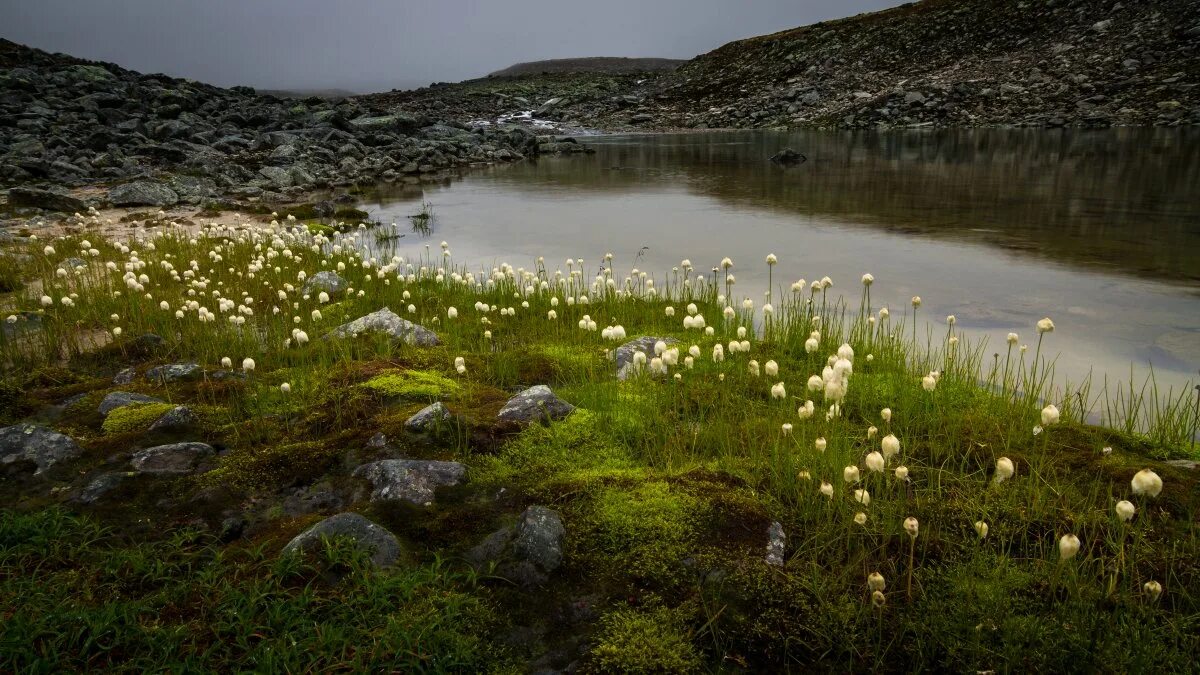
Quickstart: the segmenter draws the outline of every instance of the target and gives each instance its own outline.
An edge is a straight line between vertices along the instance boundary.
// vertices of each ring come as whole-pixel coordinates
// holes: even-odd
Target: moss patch
[[[601,628],[596,645],[590,655],[599,672],[640,673],[671,673],[694,672],[700,669],[700,658],[692,643],[679,611],[664,608],[647,609],[623,609],[612,612],[601,618]]]
[[[249,490],[272,489],[308,482],[328,471],[341,454],[337,443],[317,441],[275,445],[261,448],[250,448],[233,451],[224,457],[217,468],[203,475],[200,480],[203,484],[213,486],[227,486]]]
[[[461,386],[456,382],[441,374],[431,371],[406,370],[381,374],[360,385],[374,394],[383,398],[424,399],[438,399],[457,395],[461,390]]]
[[[114,434],[138,432],[145,431],[158,419],[178,405],[170,403],[135,403],[114,409],[107,416],[102,424],[102,430],[107,434]]]
[[[591,513],[587,517],[590,535],[584,537],[594,549],[586,555],[613,566],[613,571],[656,582],[671,583],[682,573],[682,561],[694,553],[699,525],[704,521],[707,508],[706,502],[663,481],[649,481],[631,488],[616,487],[602,491],[594,500]]]

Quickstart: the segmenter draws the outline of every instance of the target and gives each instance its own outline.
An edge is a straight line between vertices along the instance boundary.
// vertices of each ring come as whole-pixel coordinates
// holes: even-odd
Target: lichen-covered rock
[[[336,273],[331,271],[323,271],[315,274],[307,279],[302,288],[303,295],[316,295],[323,291],[327,293],[331,298],[339,295],[345,292],[349,287],[349,282]]]
[[[371,501],[405,501],[418,505],[429,505],[434,500],[436,488],[457,485],[465,478],[466,467],[460,463],[443,461],[389,459],[368,463],[357,468],[352,475],[368,480],[373,486]]]
[[[672,338],[666,338],[647,336],[628,341],[613,351],[613,358],[616,363],[618,380],[625,380],[633,374],[633,360],[635,352],[644,352],[648,359],[655,357],[654,348],[657,341],[662,341],[669,345],[677,344],[676,340]]]
[[[136,474],[129,472],[107,472],[94,477],[79,493],[75,498],[76,502],[89,505],[97,502],[107,494],[116,488],[127,478]]]
[[[508,400],[497,416],[501,421],[530,422],[546,419],[551,420],[561,419],[575,410],[574,406],[557,397],[547,385],[537,385],[522,391]]]
[[[132,383],[136,377],[137,373],[135,368],[130,367],[121,370],[115,375],[112,381],[114,385],[124,385]]]
[[[204,443],[194,442],[183,442],[152,447],[135,452],[131,460],[131,465],[134,470],[140,473],[163,474],[184,474],[193,472],[202,460],[214,454],[214,448]]]
[[[378,567],[393,566],[400,556],[401,548],[399,542],[391,532],[356,513],[341,513],[325,519],[292,539],[283,549],[284,554],[301,553],[313,554],[321,549],[324,539],[346,538],[355,542],[356,546],[369,552],[373,563]]]
[[[421,433],[427,431],[439,423],[450,417],[450,412],[446,406],[439,401],[423,408],[408,419],[405,423],[406,429],[415,433]]]
[[[19,424],[0,429],[0,464],[9,464],[19,461],[29,461],[38,466],[34,474],[40,474],[59,462],[75,458],[81,454],[82,450],[74,440],[67,436],[42,426],[30,424]]]
[[[173,190],[165,185],[150,181],[135,181],[113,187],[108,193],[108,199],[114,206],[170,206],[175,204],[179,201],[178,196]]]
[[[182,406],[176,406],[160,417],[150,425],[149,431],[176,431],[185,430],[194,427],[198,421],[197,417],[190,407]]]
[[[203,374],[203,370],[197,363],[174,363],[153,367],[146,371],[145,378],[149,381],[161,384],[177,381],[197,379]]]
[[[562,563],[565,529],[558,513],[548,508],[534,505],[525,510],[515,525],[502,528],[491,534],[482,542],[467,553],[467,560],[478,567],[490,562],[496,563],[496,572],[501,576],[526,586],[542,584]]]
[[[417,346],[435,346],[441,343],[436,334],[422,326],[401,318],[387,307],[354,320],[336,328],[324,337],[325,339],[352,337],[368,333],[383,333],[398,341]]]
[[[135,392],[116,391],[107,394],[98,406],[99,413],[106,416],[115,409],[136,403],[164,403],[161,399],[147,395]]]
[[[786,536],[781,523],[777,521],[772,522],[768,530],[768,541],[767,546],[766,561],[769,565],[778,566],[784,566],[784,559]]]

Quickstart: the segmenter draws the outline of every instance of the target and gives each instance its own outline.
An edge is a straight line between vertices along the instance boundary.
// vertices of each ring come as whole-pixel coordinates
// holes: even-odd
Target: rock
[[[149,427],[148,431],[155,432],[178,431],[187,430],[197,425],[198,419],[192,409],[187,406],[180,405],[173,408],[160,417]]]
[[[135,368],[130,367],[121,370],[113,378],[112,383],[116,385],[123,385],[131,383],[136,377],[137,373]]]
[[[630,116],[629,121],[632,124],[640,124],[651,123],[655,119],[653,115],[646,113],[638,113]]]
[[[295,517],[321,511],[337,511],[344,508],[346,500],[328,485],[322,484],[299,489],[283,501],[282,508],[284,514],[290,517]]]
[[[352,337],[367,333],[384,333],[394,339],[415,346],[435,346],[441,343],[436,334],[424,327],[403,319],[386,307],[382,309],[349,322],[335,329],[325,336],[325,339]]]
[[[371,501],[407,501],[415,505],[424,506],[431,504],[435,496],[435,490],[440,487],[457,485],[465,478],[466,467],[456,462],[429,460],[411,460],[389,459],[369,463],[356,468],[353,475],[367,480],[372,483]]]
[[[1167,465],[1188,470],[1195,470],[1200,467],[1200,463],[1195,460],[1183,459],[1178,459],[1174,460],[1169,460],[1165,462]]]
[[[162,474],[184,474],[193,472],[202,460],[214,454],[214,449],[207,444],[196,442],[184,442],[147,448],[134,453],[130,463],[133,469],[139,473]]]
[[[544,115],[550,112],[560,105],[564,101],[563,97],[554,97],[547,100],[533,112],[536,115]]]
[[[558,513],[543,506],[530,506],[521,516],[516,525],[504,527],[493,533],[466,554],[466,559],[478,569],[495,562],[497,574],[525,586],[544,584],[549,574],[558,569],[562,561],[565,529]]]
[[[127,478],[136,474],[129,472],[107,472],[94,477],[79,493],[74,500],[83,504],[93,504],[97,502],[104,496],[116,488]]]
[[[369,552],[373,563],[379,567],[386,567],[396,564],[401,552],[399,541],[386,529],[355,513],[341,513],[325,519],[292,539],[283,549],[283,554],[301,553],[310,555],[319,552],[324,545],[323,539],[346,538],[352,540],[358,548]]]
[[[784,558],[786,538],[782,525],[779,521],[772,522],[768,530],[768,541],[767,546],[766,561],[769,565],[778,566],[784,566]]]
[[[669,345],[677,344],[677,340],[670,338],[665,338],[648,336],[634,339],[623,344],[613,352],[613,358],[617,367],[617,378],[622,381],[633,375],[633,360],[635,352],[642,352],[646,354],[648,360],[654,356],[654,348],[657,341],[662,341]]]
[[[86,213],[88,207],[84,201],[64,193],[28,187],[14,187],[8,190],[8,205],[19,207],[31,207],[68,213]]]
[[[349,283],[335,272],[329,271],[323,271],[315,274],[307,279],[302,288],[303,294],[315,296],[324,291],[332,298],[342,294],[349,288]]]
[[[427,406],[416,413],[405,422],[405,427],[410,431],[417,433],[421,433],[427,431],[441,422],[450,418],[450,413],[446,406],[439,401]]]
[[[814,105],[820,102],[821,98],[820,94],[815,91],[809,91],[800,98],[801,102],[806,105]]]
[[[499,420],[519,422],[532,422],[544,419],[555,420],[565,417],[574,411],[575,407],[557,397],[547,385],[537,385],[522,391],[508,400],[497,416]]]
[[[795,166],[808,160],[806,156],[790,148],[785,148],[771,157],[769,161],[785,166]]]
[[[102,415],[107,416],[112,410],[135,403],[163,403],[162,399],[135,392],[116,391],[108,393],[98,406],[98,412]]]
[[[916,91],[909,91],[904,93],[904,102],[907,104],[922,104],[926,102],[926,97],[922,92]]]
[[[388,439],[386,435],[381,432],[377,432],[370,437],[365,446],[370,449],[382,449],[388,446]]]
[[[0,464],[11,464],[18,461],[27,461],[36,465],[35,474],[40,474],[59,462],[75,458],[82,453],[82,449],[69,437],[42,426],[30,424],[19,424],[0,429]]]
[[[170,206],[179,202],[178,195],[168,187],[160,183],[149,181],[137,181],[112,187],[108,193],[108,201],[116,206]]]
[[[203,373],[203,369],[196,363],[174,363],[153,367],[146,371],[145,380],[161,384],[178,381],[198,379]]]

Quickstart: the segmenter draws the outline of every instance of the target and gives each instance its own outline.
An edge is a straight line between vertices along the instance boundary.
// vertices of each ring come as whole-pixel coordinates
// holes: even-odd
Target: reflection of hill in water
[[[595,139],[595,157],[551,159],[495,170],[492,177],[511,189],[558,192],[564,190],[630,192],[678,187],[740,207],[769,208],[899,232],[980,242],[1067,264],[1088,266],[1179,283],[1200,284],[1200,153],[1200,132],[1168,129],[1117,129],[1100,131],[983,130],[873,133],[823,132],[723,132]],[[765,159],[788,145],[808,155],[809,161],[791,170],[777,167]]]

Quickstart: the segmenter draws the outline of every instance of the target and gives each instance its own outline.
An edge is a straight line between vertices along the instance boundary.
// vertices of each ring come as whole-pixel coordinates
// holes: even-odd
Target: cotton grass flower
[[[873,439],[877,435],[878,431],[877,427],[873,426],[869,426],[867,430],[867,436],[868,440]]]
[[[881,412],[881,417],[884,422],[890,422],[892,418],[892,412],[890,408],[883,408]]]
[[[466,373],[467,370],[464,357],[460,356],[455,358],[454,362],[454,366],[457,373],[461,375]]]
[[[1051,404],[1044,407],[1041,412],[1042,426],[1049,426],[1058,423],[1060,419],[1060,412],[1058,408],[1052,404]]]
[[[922,378],[921,382],[922,388],[926,391],[931,392],[935,390],[937,383],[937,379],[931,375],[927,375]]]
[[[1046,333],[1053,332],[1055,328],[1053,321],[1050,318],[1046,317],[1037,322],[1036,330],[1039,335]]]
[[[844,468],[843,473],[843,478],[846,483],[854,484],[860,481],[860,471],[858,467],[854,465],[849,465]]]
[[[452,306],[447,309],[447,319],[454,319],[458,317],[458,310]]]
[[[1059,552],[1061,560],[1068,560],[1074,558],[1078,553],[1080,549],[1081,543],[1078,537],[1073,534],[1066,534],[1061,537],[1058,543]]]
[[[824,452],[827,447],[827,440],[823,437],[819,437],[814,441],[814,445],[817,451]]]
[[[768,360],[764,365],[764,372],[766,376],[770,377],[774,377],[778,376],[778,372],[779,370],[777,362],[773,360]]]
[[[833,487],[830,483],[822,481],[819,490],[821,494],[829,498],[832,498],[834,493]]]
[[[1131,481],[1131,486],[1132,490],[1135,495],[1147,495],[1151,497],[1156,497],[1162,492],[1163,486],[1163,482],[1160,476],[1150,469],[1144,469],[1135,474]]]
[[[783,382],[781,381],[772,386],[771,391],[771,395],[773,399],[782,399],[786,398],[786,392],[785,387]]]
[[[994,484],[998,484],[1011,478],[1015,473],[1015,466],[1011,459],[1005,457],[1001,457],[996,461],[996,465],[993,480]]]
[[[231,358],[227,357],[223,357],[220,361],[220,365],[224,368],[232,368],[233,364]]]
[[[886,583],[883,575],[878,572],[873,572],[868,575],[867,581],[868,589],[873,592],[881,591],[885,590]]]
[[[280,385],[280,391],[284,394],[289,394],[291,391],[291,386],[289,382],[285,382]]]
[[[782,432],[785,436],[790,436],[793,431],[793,425],[790,423],[783,423],[781,428]]]
[[[873,451],[866,456],[865,461],[868,470],[875,472],[882,472],[885,467],[885,459],[883,455],[878,452]]]
[[[242,365],[242,370],[248,372],[255,371],[256,365],[254,359],[248,357],[243,360]]]
[[[860,526],[865,525],[867,521],[867,517],[866,513],[862,512],[857,512],[854,517],[854,522]]]
[[[799,407],[797,413],[800,419],[805,420],[811,418],[815,412],[815,405],[813,401],[807,400],[804,405]]]
[[[871,603],[876,608],[882,610],[886,603],[886,597],[882,591],[874,591],[871,595]]]
[[[1143,586],[1143,591],[1151,603],[1158,601],[1163,591],[1162,585],[1158,582],[1154,580],[1149,580]]]
[[[1114,507],[1115,512],[1120,521],[1125,522],[1129,522],[1135,514],[1136,509],[1134,505],[1127,500],[1121,500],[1116,503]]]
[[[894,434],[889,434],[881,440],[881,449],[885,459],[889,459],[899,453],[901,445],[899,440]]]
[[[909,470],[906,466],[902,465],[897,467],[896,468],[894,474],[897,479],[903,481],[907,481],[909,478]]]
[[[903,528],[910,538],[915,539],[919,533],[919,521],[914,517],[907,517],[903,522]]]
[[[865,506],[869,506],[871,498],[869,492],[864,489],[854,489],[854,499]]]

